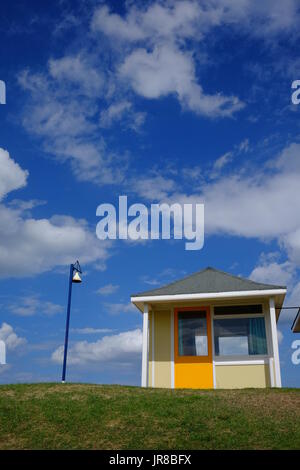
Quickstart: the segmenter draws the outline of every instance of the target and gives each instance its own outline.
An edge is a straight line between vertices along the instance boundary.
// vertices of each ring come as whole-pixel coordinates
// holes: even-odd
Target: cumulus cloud
[[[3,322],[1,327],[0,328],[0,340],[4,341],[8,350],[14,350],[23,345],[27,342],[25,338],[21,337],[18,336],[15,332],[12,326],[4,322]]]
[[[68,354],[68,363],[74,365],[84,365],[90,363],[112,363],[117,362],[121,364],[136,361],[140,356],[142,348],[142,331],[139,329],[129,331],[120,333],[115,335],[105,336],[97,341],[95,342],[82,341],[74,343],[70,348]],[[63,346],[61,346],[53,352],[51,357],[52,361],[59,364],[62,362],[63,354]]]
[[[77,220],[69,216],[59,216],[55,215],[48,219],[36,219],[25,215],[20,208],[13,208],[0,203],[0,277],[17,277],[28,276],[50,270],[57,266],[65,266],[79,257],[82,263],[93,263],[97,267],[103,270],[105,261],[108,256],[108,250],[110,243],[99,242],[85,220]],[[27,176],[27,172],[22,170],[17,164],[17,175]],[[12,168],[16,168],[15,163],[8,154],[4,157],[6,162],[13,162]],[[12,189],[16,189],[17,182]],[[0,167],[0,175],[2,172],[2,167]],[[24,182],[22,178],[18,180]]]
[[[291,283],[295,275],[295,266],[288,261],[281,263],[275,261],[268,263],[264,263],[255,267],[249,277],[253,280],[258,282],[267,283],[278,285],[287,285]]]
[[[300,200],[297,196],[300,166],[300,144],[294,143],[283,150],[279,156],[270,161],[267,167],[257,168],[250,174],[243,172],[230,174],[204,186],[201,195],[205,202],[206,212],[205,224],[207,233],[226,233],[239,236],[275,239],[279,240],[296,256],[298,252],[298,233],[299,225],[298,216],[300,208]],[[186,197],[186,199],[196,199],[196,197]]]
[[[55,216],[49,219],[36,219],[32,218],[24,219],[19,211],[0,206],[0,215],[2,222],[0,229],[0,277],[11,277],[28,276],[50,270],[56,266],[64,266],[72,262],[79,257],[82,263],[94,263],[100,268],[104,268],[104,262],[107,258],[109,244],[99,243],[94,233],[90,231],[86,222],[69,217]]]
[[[245,106],[236,96],[224,96],[220,93],[209,95],[204,92],[196,76],[195,69],[196,61],[193,55],[193,45],[209,35],[217,28],[228,26],[248,35],[273,40],[276,35],[297,34],[297,21],[299,17],[296,0],[289,0],[285,5],[279,0],[263,2],[248,0],[238,1],[230,0],[209,0],[203,3],[192,0],[169,2],[155,2],[139,6],[129,5],[125,15],[114,14],[106,5],[98,7],[93,15],[92,30],[97,33],[102,33],[111,40],[112,47],[124,47],[123,62],[119,68],[120,76],[128,82],[137,94],[150,99],[155,99],[172,94],[177,97],[183,107],[208,117],[231,116]]]
[[[177,97],[183,108],[211,117],[219,117],[231,116],[236,112],[243,108],[244,104],[236,96],[223,96],[221,92],[210,95],[203,92],[202,86],[198,83],[195,71],[195,62],[192,51],[184,48],[184,43],[190,39],[199,40],[207,30],[207,25],[215,22],[214,18],[215,14],[201,7],[197,2],[187,1],[188,2],[161,3],[157,2],[146,7],[137,8],[132,6],[124,17],[110,12],[107,6],[101,6],[95,12],[92,23],[92,29],[97,32],[101,32],[113,40],[117,40],[132,45],[129,53],[125,53],[118,69],[119,75],[123,82],[130,85],[137,94],[149,99],[155,99],[172,94]]]

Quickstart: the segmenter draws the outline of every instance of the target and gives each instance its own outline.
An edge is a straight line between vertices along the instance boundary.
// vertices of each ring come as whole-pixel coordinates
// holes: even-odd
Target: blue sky
[[[299,35],[300,14],[297,0],[254,1],[217,0],[173,2],[165,1],[150,2],[54,1],[45,5],[39,1],[11,2],[3,0],[1,7],[1,32],[0,77],[7,85],[7,105],[0,105],[0,301],[1,307],[0,334],[7,342],[7,366],[0,367],[0,382],[58,381],[61,373],[60,350],[64,336],[68,275],[68,264],[79,258],[84,272],[83,283],[73,289],[68,380],[136,384],[140,382],[141,315],[129,304],[130,294],[168,282],[210,265],[257,281],[288,285],[287,305],[300,305],[300,200],[299,196],[300,152],[299,107],[291,103],[291,82],[300,78]],[[205,202],[205,244],[201,251],[185,251],[184,241],[104,242],[96,238],[96,207],[103,202],[116,204],[121,194],[127,194],[129,203],[171,202]],[[279,326],[283,385],[300,387],[300,367],[291,363],[292,341],[298,337],[289,331],[296,311],[283,311]]]

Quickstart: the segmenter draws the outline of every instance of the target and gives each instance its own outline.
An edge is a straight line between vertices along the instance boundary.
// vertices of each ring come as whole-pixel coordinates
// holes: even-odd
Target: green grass
[[[145,389],[135,387],[73,384],[0,385],[0,449],[210,449],[300,449],[300,389],[274,389],[218,390],[212,391]]]

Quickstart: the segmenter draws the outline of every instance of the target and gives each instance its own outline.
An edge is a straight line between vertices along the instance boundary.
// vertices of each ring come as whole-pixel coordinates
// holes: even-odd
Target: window
[[[267,347],[265,325],[264,317],[253,317],[251,318],[241,318],[219,319],[214,319],[214,335],[215,355],[217,356],[240,355],[267,355]]]
[[[260,304],[257,304],[253,305],[244,305],[222,306],[218,306],[214,307],[214,315],[216,316],[228,314],[232,315],[235,314],[262,314],[263,312],[262,305]]]
[[[178,346],[179,356],[208,356],[207,330],[206,311],[190,311],[188,312],[178,312]]]

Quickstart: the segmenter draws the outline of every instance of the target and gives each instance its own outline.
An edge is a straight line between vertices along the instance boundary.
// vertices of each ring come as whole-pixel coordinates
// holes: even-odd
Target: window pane
[[[239,314],[237,315],[246,314],[259,314],[263,313],[262,305],[260,304],[257,304],[253,305],[245,305],[223,306],[218,306],[214,307],[214,316],[230,314],[229,315]]]
[[[219,340],[219,355],[248,355],[248,338],[245,336],[237,336],[235,337],[220,337]]]
[[[206,312],[204,311],[197,311],[193,312],[178,312],[178,348],[180,356],[204,356],[208,355],[207,333]]]
[[[219,319],[214,321],[214,335],[215,353],[217,356],[236,355],[267,355],[267,347],[265,327],[265,322],[263,317],[254,318]]]

